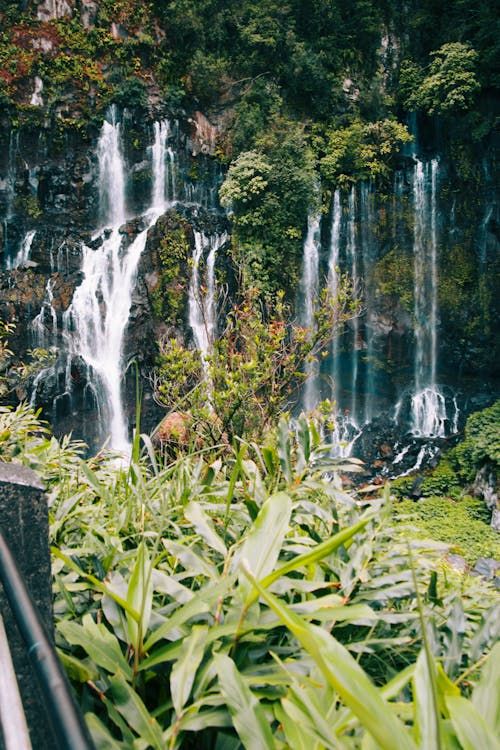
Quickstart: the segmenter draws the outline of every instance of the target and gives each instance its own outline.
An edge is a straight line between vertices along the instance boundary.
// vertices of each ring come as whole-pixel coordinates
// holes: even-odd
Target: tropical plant
[[[232,452],[211,463],[202,450],[162,468],[147,436],[142,436],[148,462],[139,458],[137,434],[130,463],[104,453],[84,462],[79,444],[57,443],[37,422],[31,410],[1,411],[1,431],[10,430],[2,460],[20,460],[38,470],[48,488],[54,560],[55,613],[61,658],[73,682],[98,748],[313,748],[496,747],[497,715],[493,698],[498,677],[498,646],[489,653],[498,637],[498,599],[486,583],[456,575],[442,563],[443,545],[408,541],[404,526],[391,527],[388,487],[380,499],[372,488],[362,496],[343,490],[339,475],[359,468],[359,463],[331,459],[316,424],[301,417],[293,429],[282,419],[275,436],[262,445],[240,441]]]
[[[361,179],[378,179],[386,182],[394,170],[396,156],[404,145],[413,139],[406,126],[395,120],[387,119],[371,123],[364,123],[360,120],[356,120],[346,128],[333,128],[327,131],[322,146],[323,155],[320,160],[321,175],[329,184],[344,186]]]
[[[405,100],[405,106],[412,110],[419,108],[430,114],[446,115],[461,110],[467,110],[472,106],[475,96],[481,87],[476,76],[476,68],[478,57],[477,53],[470,44],[458,42],[450,42],[431,53],[431,61],[427,75],[423,72],[411,61],[407,61],[401,70],[401,90]]]
[[[439,716],[452,716],[441,695],[460,691],[451,684],[468,670],[468,682],[476,680],[475,661],[482,662],[496,635],[496,619],[487,585],[462,582],[469,597],[456,609],[461,599],[443,575],[436,555],[443,547],[414,543],[410,572],[405,537],[387,526],[389,509],[369,495],[364,500],[342,489],[338,475],[358,465],[330,460],[316,425],[301,418],[293,432],[282,419],[275,440],[263,446],[241,443],[234,453],[209,465],[202,454],[189,456],[161,469],[146,437],[152,464],[149,470],[142,462],[119,466],[112,455],[81,461],[77,446],[59,445],[42,432],[30,436],[23,449],[23,460],[38,469],[48,484],[54,557],[55,610],[61,657],[76,687],[97,747],[302,747],[313,742],[319,747],[359,747],[368,733],[385,747],[417,747],[411,723],[414,710],[422,737],[431,731],[423,708],[431,698],[422,678],[426,669],[438,669]],[[423,637],[419,609],[425,607],[436,656],[443,656],[445,672],[417,654]],[[23,433],[35,421],[26,412],[17,415]],[[427,605],[417,599],[415,587],[426,593]]]
[[[235,435],[248,438],[260,435],[272,426],[280,414],[293,403],[299,388],[305,377],[304,364],[313,362],[328,345],[335,331],[340,329],[347,319],[357,314],[357,303],[351,297],[349,285],[346,281],[339,289],[335,300],[326,295],[317,315],[314,329],[308,330],[290,322],[290,312],[281,294],[272,308],[259,300],[257,289],[248,289],[240,304],[232,308],[225,318],[225,330],[210,343],[210,350],[203,358],[197,350],[189,349],[177,339],[171,337],[160,343],[160,352],[155,377],[156,400],[169,410],[188,412],[190,428],[200,430],[207,442],[231,441]]]

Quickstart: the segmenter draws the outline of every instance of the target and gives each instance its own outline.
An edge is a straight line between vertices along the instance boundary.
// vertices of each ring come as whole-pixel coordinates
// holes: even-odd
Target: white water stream
[[[308,227],[303,252],[303,268],[301,284],[301,288],[303,299],[302,324],[305,328],[313,330],[315,323],[315,314],[317,307],[319,292],[319,261],[320,239],[320,219],[318,215],[310,215],[308,219]],[[317,377],[313,374],[314,370],[314,362],[306,363],[305,370],[307,377],[304,388],[303,399],[303,408],[307,411],[313,410],[317,405],[319,397]]]
[[[27,232],[15,257],[11,259],[7,258],[6,266],[7,270],[15,269],[21,266],[29,260],[31,248],[36,232],[34,229]]]
[[[194,230],[195,243],[193,253],[191,277],[189,291],[189,300],[188,321],[193,334],[194,341],[201,354],[205,374],[208,378],[208,364],[207,359],[210,353],[216,331],[217,323],[215,269],[216,256],[219,249],[229,239],[226,233],[210,235]],[[205,268],[201,267],[205,259]]]
[[[98,144],[100,210],[104,228],[95,235],[103,240],[97,250],[83,246],[82,283],[75,291],[71,305],[64,315],[64,328],[68,348],[73,356],[80,356],[91,370],[99,414],[105,423],[101,425],[102,435],[109,435],[109,444],[113,450],[127,452],[129,448],[128,428],[122,399],[123,341],[129,317],[138,262],[146,244],[148,230],[166,208],[166,144],[168,129],[167,123],[157,123],[155,127],[155,140],[152,150],[153,182],[151,208],[144,218],[144,227],[131,243],[126,245],[126,234],[121,233],[120,228],[126,219],[125,166],[121,145],[120,125],[113,116],[111,122],[104,121]]]
[[[412,434],[424,437],[444,437],[446,433],[447,418],[446,401],[436,382],[437,358],[438,288],[437,251],[438,247],[437,228],[437,195],[438,163],[436,159],[425,164],[417,159],[414,169],[413,189],[414,203],[414,309],[415,330],[414,389],[411,401]]]

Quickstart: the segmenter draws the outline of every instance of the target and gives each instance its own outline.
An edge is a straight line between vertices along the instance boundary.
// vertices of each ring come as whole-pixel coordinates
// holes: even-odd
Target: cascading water
[[[124,247],[124,235],[119,231],[126,217],[125,202],[125,166],[121,148],[120,125],[113,116],[111,122],[104,122],[98,144],[100,208],[103,225],[109,227],[98,234],[102,241],[100,247],[94,249],[84,246],[82,267],[83,281],[75,291],[71,305],[64,316],[67,345],[72,355],[80,357],[89,366],[101,417],[108,423],[101,426],[102,434],[110,434],[110,448],[119,451],[127,451],[129,447],[128,432],[122,397],[122,358],[123,340],[129,317],[132,293],[138,263],[146,243],[148,230],[165,208],[165,161],[167,128],[163,123],[155,127],[155,142],[152,149],[154,175],[151,208],[145,218],[145,226],[128,247]]]
[[[320,219],[318,215],[310,215],[308,219],[308,227],[303,252],[303,269],[301,287],[303,301],[302,324],[305,328],[313,330],[319,294],[319,260],[320,238]],[[304,389],[303,398],[303,408],[307,411],[311,411],[316,407],[319,398],[317,378],[313,374],[313,363],[306,363],[305,372],[307,378]]]
[[[414,378],[415,391],[411,399],[412,434],[424,437],[444,437],[446,433],[447,418],[446,399],[436,384],[437,351],[438,291],[437,252],[437,193],[438,163],[435,159],[425,164],[417,159],[414,169],[413,189],[414,199],[414,296],[415,342]]]
[[[355,226],[355,216],[356,198],[355,187],[352,185],[348,198],[347,240],[346,251],[347,261],[351,280],[353,297],[357,300],[361,291],[361,282],[359,272],[359,265],[357,256]],[[357,411],[358,380],[360,339],[359,324],[359,318],[356,314],[352,322],[351,372],[351,382],[350,386],[351,398],[351,406],[350,408],[351,418],[357,425],[358,417]]]
[[[328,287],[333,305],[338,306],[338,299],[341,275],[340,270],[340,236],[341,230],[342,210],[340,198],[340,191],[336,190],[334,194],[334,198],[333,202],[330,241],[330,250],[328,262]],[[338,397],[341,385],[340,380],[339,345],[340,331],[336,331],[333,336],[332,349],[332,400],[335,406],[338,407]]]
[[[9,221],[11,219],[15,194],[16,168],[16,160],[18,145],[18,134],[11,130],[9,140],[7,171],[5,182],[5,199],[6,205],[5,218],[3,224],[3,253],[6,260],[6,267],[9,268],[11,249],[11,243]]]
[[[25,236],[22,242],[18,252],[13,259],[7,258],[6,266],[7,270],[12,270],[21,266],[29,260],[31,248],[36,232],[36,230],[29,230]]]
[[[360,190],[360,218],[361,252],[363,265],[365,320],[364,330],[365,344],[365,383],[364,420],[365,424],[370,422],[376,412],[375,393],[375,375],[374,370],[375,348],[375,336],[373,316],[375,308],[375,292],[373,280],[373,269],[377,254],[377,249],[373,229],[375,225],[374,205],[374,196],[371,182],[362,182]]]
[[[216,255],[221,246],[227,241],[228,237],[225,233],[208,236],[198,231],[194,231],[195,240],[192,264],[192,271],[189,292],[189,314],[188,321],[193,334],[194,341],[201,354],[203,365],[207,376],[207,359],[213,342],[217,324],[216,315],[216,300],[215,269]],[[201,265],[205,253],[206,254],[205,271],[203,278]]]
[[[151,148],[153,181],[151,205],[152,209],[158,208],[162,211],[167,203],[172,203],[176,201],[175,171],[175,153],[168,143],[172,135],[172,130],[169,120],[154,122],[154,142]]]
[[[152,168],[153,178],[152,199],[151,203],[153,207],[158,206],[163,206],[165,202],[166,192],[166,169],[165,156],[167,140],[169,135],[169,123],[166,121],[154,122],[154,142],[151,148],[152,158]]]
[[[340,395],[342,387],[341,377],[340,346],[341,332],[337,330],[334,334],[332,345],[332,368],[331,372],[332,384],[332,400],[334,411],[334,428],[331,434],[332,455],[336,457],[345,457],[350,455],[355,430],[348,410],[342,411],[340,401]],[[332,208],[332,217],[330,237],[330,249],[328,263],[328,286],[332,301],[335,306],[339,304],[338,298],[341,280],[340,260],[342,218],[342,208],[339,190],[335,190]]]
[[[57,315],[52,303],[54,298],[53,291],[53,284],[52,279],[49,279],[46,285],[46,294],[39,314],[35,317],[31,323],[31,329],[35,339],[36,345],[41,348],[47,348],[55,341],[57,334]]]

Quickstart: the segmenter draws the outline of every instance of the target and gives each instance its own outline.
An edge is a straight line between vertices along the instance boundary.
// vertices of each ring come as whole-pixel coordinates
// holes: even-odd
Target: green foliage
[[[16,326],[12,323],[6,323],[0,320],[0,399],[4,399],[30,381],[41,371],[50,367],[55,360],[55,351],[38,348],[26,351],[28,362],[19,362],[15,357],[14,353],[9,346],[8,336],[14,332]]]
[[[413,286],[413,275],[409,270],[412,266],[412,260],[403,252],[401,247],[393,247],[379,260],[375,263],[374,275],[376,286],[382,295],[391,297],[396,301],[407,311],[411,314],[413,310],[414,301],[413,300],[414,291]]]
[[[156,265],[158,269],[158,276],[156,284],[150,294],[154,316],[170,325],[181,324],[186,303],[187,285],[187,280],[184,276],[183,271],[188,268],[188,260],[190,256],[190,248],[187,236],[187,225],[172,229],[167,228],[166,233],[161,239],[158,248],[158,256]]]
[[[216,100],[223,92],[227,84],[229,76],[229,65],[227,60],[214,54],[209,53],[205,54],[198,49],[193,56],[186,76],[184,80],[187,91],[198,98],[202,104]]]
[[[136,108],[144,110],[147,108],[147,90],[144,81],[136,77],[127,78],[113,89],[112,100],[121,107]]]
[[[394,160],[404,144],[413,140],[405,126],[395,120],[386,119],[372,123],[364,123],[360,120],[355,120],[349,127],[327,130],[323,146],[324,154],[320,160],[320,169],[322,177],[330,184],[336,186],[344,186],[361,179],[374,179],[387,180],[393,172]]]
[[[312,742],[329,747],[364,748],[373,736],[386,747],[424,747],[432,726],[439,726],[452,738],[470,731],[469,714],[481,713],[476,728],[482,747],[497,725],[490,692],[497,677],[496,651],[479,671],[497,637],[498,618],[494,593],[481,581],[465,578],[459,584],[441,563],[442,548],[414,541],[409,562],[405,528],[389,526],[388,498],[364,500],[343,489],[337,475],[358,467],[330,459],[315,424],[300,418],[294,433],[283,419],[274,442],[241,446],[212,464],[199,453],[169,466],[116,463],[116,457],[104,454],[82,462],[77,445],[59,444],[38,427],[31,411],[0,412],[0,435],[9,424],[9,443],[22,449],[16,454],[2,453],[3,460],[16,458],[37,469],[48,487],[54,560],[55,609],[58,644],[96,743],[103,747],[140,746],[186,748],[242,742],[244,747],[304,748]],[[435,670],[435,702],[428,694],[430,669]],[[455,717],[451,698],[464,700],[460,720]],[[434,656],[425,647],[432,635]]]
[[[279,86],[266,75],[253,79],[248,86],[242,92],[239,100],[235,107],[234,118],[230,126],[231,150],[236,154],[254,147],[261,134],[277,120],[283,107],[283,101]]]
[[[222,206],[229,208],[236,214],[238,223],[243,225],[256,221],[252,209],[257,207],[259,197],[268,185],[268,177],[272,167],[270,163],[262,153],[253,150],[241,153],[230,165],[224,182],[220,189],[220,199]]]
[[[442,733],[451,747],[474,731],[480,747],[486,747],[498,729],[493,687],[498,677],[498,599],[486,583],[456,574],[441,562],[445,547],[415,540],[408,549],[408,528],[390,525],[389,497],[366,500],[342,488],[338,474],[357,469],[359,464],[332,460],[315,424],[300,416],[295,431],[282,419],[274,441],[241,445],[214,462],[195,453],[171,465],[120,462],[105,453],[83,462],[80,445],[54,441],[26,407],[0,411],[1,460],[19,460],[37,470],[48,488],[58,646],[97,746],[177,748],[232,746],[305,748],[314,741],[315,746],[365,748],[373,737],[384,747],[425,748],[432,732]]]
[[[465,428],[465,439],[454,448],[449,455],[450,459],[462,478],[468,481],[472,481],[476,473],[483,465],[487,464],[497,471],[500,467],[500,399],[490,407],[469,416]]]
[[[296,288],[302,254],[302,240],[309,210],[317,200],[313,156],[302,127],[284,119],[279,118],[274,120],[268,132],[256,138],[256,148],[249,152],[243,152],[229,168],[227,177],[221,188],[221,198],[224,205],[232,205],[235,230],[233,234],[233,256],[242,270],[246,283],[271,297],[284,288],[290,299]],[[287,266],[287,277],[284,283],[282,271],[284,262]]]
[[[255,290],[248,292],[242,303],[234,308],[227,314],[224,331],[210,343],[210,350],[204,363],[198,351],[187,348],[173,338],[162,342],[155,379],[157,400],[171,410],[187,410],[195,424],[205,424],[209,434],[214,426],[214,417],[220,427],[214,435],[219,443],[223,435],[230,439],[236,435],[250,439],[262,434],[292,401],[295,392],[304,379],[303,366],[306,361],[310,362],[328,345],[335,330],[356,311],[355,305],[350,309],[349,290],[346,286],[340,289],[337,300],[326,299],[312,332],[289,323],[289,310],[280,296],[273,307],[262,307]]]
[[[459,42],[453,42],[442,45],[438,50],[431,53],[431,61],[427,75],[420,73],[414,63],[408,61],[401,72],[402,92],[406,105],[409,110],[419,108],[430,114],[448,115],[457,111],[470,109],[480,86],[476,74],[477,53],[470,45]]]
[[[436,486],[434,495],[428,486],[425,499],[420,501],[404,500],[395,506],[397,517],[407,519],[415,528],[415,536],[422,538],[429,537],[442,540],[460,554],[470,565],[474,565],[479,557],[490,557],[498,559],[500,554],[500,542],[498,538],[498,532],[492,529],[489,524],[491,514],[487,509],[483,500],[466,496],[457,500],[450,499],[445,481],[440,486]]]

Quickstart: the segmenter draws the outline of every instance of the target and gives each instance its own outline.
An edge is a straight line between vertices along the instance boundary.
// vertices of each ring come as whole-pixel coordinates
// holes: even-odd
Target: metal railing
[[[54,647],[47,636],[38,613],[4,536],[0,530],[0,582],[21,636],[26,646],[28,656],[38,680],[52,730],[59,750],[96,750],[80,711],[74,701],[69,683]],[[15,687],[15,677],[2,618],[0,617],[0,722],[6,750],[31,750],[32,746],[29,737],[19,692]]]

